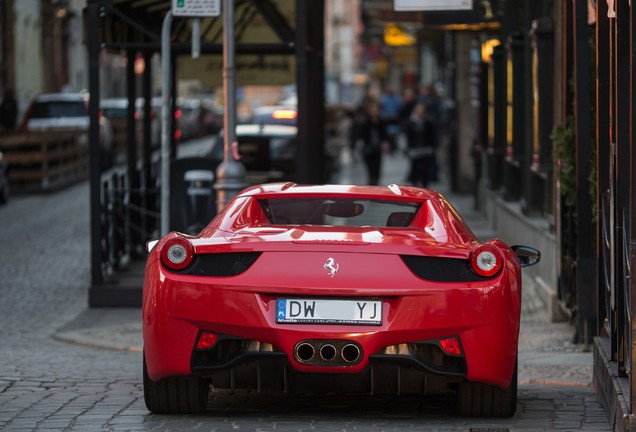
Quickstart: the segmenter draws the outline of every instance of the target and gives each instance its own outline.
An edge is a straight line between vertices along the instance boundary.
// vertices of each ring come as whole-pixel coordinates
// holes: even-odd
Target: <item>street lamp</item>
[[[224,155],[223,162],[217,167],[215,187],[217,191],[217,207],[219,214],[227,203],[241,190],[246,187],[245,178],[245,168],[242,163],[236,160],[233,153],[238,153],[235,129],[236,121],[236,84],[234,26],[234,0],[225,0],[223,12],[224,20],[224,37],[223,50],[224,66],[223,70],[225,115],[224,116]]]

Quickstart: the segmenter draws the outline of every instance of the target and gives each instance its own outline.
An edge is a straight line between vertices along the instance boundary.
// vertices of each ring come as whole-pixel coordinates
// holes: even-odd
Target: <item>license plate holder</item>
[[[276,299],[276,323],[310,324],[370,325],[382,325],[382,301],[366,299],[331,299],[309,298],[290,298],[282,297]]]

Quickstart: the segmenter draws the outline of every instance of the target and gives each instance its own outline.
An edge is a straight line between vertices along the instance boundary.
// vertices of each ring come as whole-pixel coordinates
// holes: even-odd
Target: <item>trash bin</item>
[[[216,193],[214,189],[215,177],[215,171],[220,162],[201,157],[190,157],[177,159],[171,162],[170,188],[170,230],[182,232],[188,234],[198,234],[213,218],[217,214]]]

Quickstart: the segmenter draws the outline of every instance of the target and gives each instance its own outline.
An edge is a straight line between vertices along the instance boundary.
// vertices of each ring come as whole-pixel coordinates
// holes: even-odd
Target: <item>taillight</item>
[[[163,247],[161,253],[161,259],[163,264],[169,268],[175,270],[181,270],[187,267],[192,261],[194,253],[193,247],[191,243],[182,237],[176,237],[169,240]]]
[[[462,355],[461,346],[458,339],[454,337],[450,338],[440,339],[439,343],[444,352],[448,354],[455,355]]]
[[[219,337],[215,334],[207,332],[202,332],[199,336],[197,343],[197,349],[208,349],[213,347],[216,343]]]
[[[491,277],[497,274],[503,266],[503,256],[500,250],[495,246],[488,244],[482,244],[472,251],[470,259],[471,269],[478,275],[484,277]]]

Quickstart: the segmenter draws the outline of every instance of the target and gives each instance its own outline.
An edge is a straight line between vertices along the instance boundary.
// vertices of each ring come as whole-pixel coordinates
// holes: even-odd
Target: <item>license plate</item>
[[[352,300],[277,298],[276,322],[281,323],[339,324],[378,325],[382,325],[382,302],[371,300]]]

